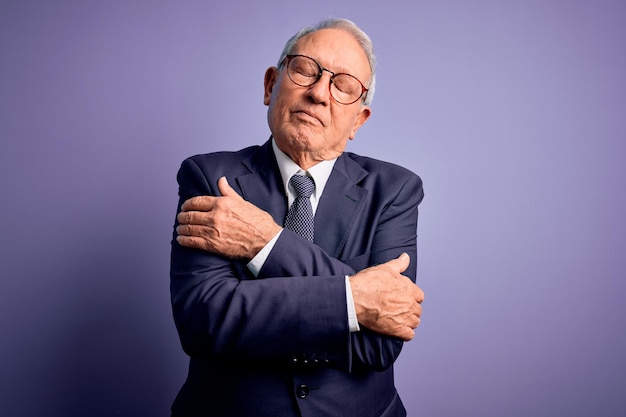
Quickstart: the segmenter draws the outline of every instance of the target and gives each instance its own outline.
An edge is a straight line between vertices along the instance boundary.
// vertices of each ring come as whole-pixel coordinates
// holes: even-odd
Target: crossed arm
[[[224,176],[218,182],[218,188],[221,196],[201,196],[190,198],[184,202],[177,217],[177,243],[188,248],[198,249],[230,259],[249,261],[282,229],[269,214],[243,199],[230,186]],[[406,341],[414,338],[414,329],[419,325],[422,309],[421,304],[424,297],[423,291],[408,278],[401,274],[409,267],[410,260],[408,254],[404,253],[395,259],[350,274],[350,283],[358,321],[361,325],[378,334],[395,337]]]

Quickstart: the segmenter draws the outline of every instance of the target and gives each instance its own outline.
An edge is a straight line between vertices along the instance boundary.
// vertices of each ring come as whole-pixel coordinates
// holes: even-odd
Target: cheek
[[[336,111],[332,116],[331,121],[331,125],[333,129],[345,136],[349,135],[352,131],[354,124],[355,119],[353,114],[340,111]]]
[[[278,90],[274,90],[272,98],[273,105],[272,106],[273,112],[277,117],[286,115],[288,112],[288,105],[291,101],[289,96],[285,91],[281,92]]]

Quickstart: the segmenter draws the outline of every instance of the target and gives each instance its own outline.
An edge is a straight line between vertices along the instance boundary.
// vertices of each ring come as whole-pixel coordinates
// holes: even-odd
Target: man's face
[[[303,168],[307,168],[322,160],[332,159],[340,155],[345,149],[348,139],[353,139],[357,130],[367,120],[372,110],[362,104],[362,98],[350,105],[339,104],[331,96],[329,86],[331,74],[324,70],[321,79],[311,86],[305,87],[297,85],[288,78],[286,65],[280,70],[272,66],[265,74],[265,88],[264,103],[269,106],[268,115],[269,126],[278,147]],[[315,59],[322,67],[334,72],[351,74],[367,86],[371,74],[367,57],[362,48],[348,31],[337,29],[323,29],[304,36],[298,41],[290,53],[305,55]]]

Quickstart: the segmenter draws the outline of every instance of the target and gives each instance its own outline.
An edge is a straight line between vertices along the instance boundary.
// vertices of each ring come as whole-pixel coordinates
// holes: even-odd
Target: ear
[[[357,131],[367,120],[371,115],[371,108],[367,106],[363,105],[359,108],[359,112],[355,118],[354,122],[349,138],[350,140],[354,139]]]
[[[266,71],[264,79],[264,99],[263,101],[265,105],[269,105],[271,100],[272,91],[278,79],[279,73],[279,69],[276,67],[269,67]]]

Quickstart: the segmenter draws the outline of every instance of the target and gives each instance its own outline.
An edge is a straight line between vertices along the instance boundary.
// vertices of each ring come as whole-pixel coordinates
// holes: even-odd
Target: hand
[[[178,243],[187,247],[201,249],[235,259],[252,259],[281,229],[269,214],[243,199],[229,184],[225,177],[221,177],[218,181],[218,186],[221,196],[200,196],[191,198],[184,202],[177,217],[179,224],[176,230],[178,234],[177,239]]]
[[[350,277],[350,283],[358,321],[365,327],[376,332],[390,336],[397,337],[406,341],[411,340],[415,334],[414,330],[420,323],[420,318],[422,310],[421,304],[424,298],[424,292],[406,276],[401,275],[408,267],[410,263],[410,257],[404,253],[397,258],[380,265],[365,269]]]

